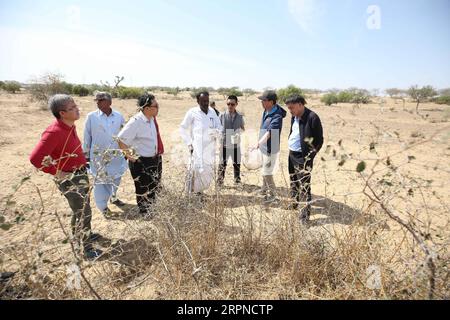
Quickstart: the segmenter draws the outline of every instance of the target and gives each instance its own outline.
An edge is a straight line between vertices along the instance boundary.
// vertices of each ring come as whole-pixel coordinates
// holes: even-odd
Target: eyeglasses
[[[146,107],[153,108],[151,107],[159,108],[159,104],[157,102],[156,105],[151,105],[152,101],[156,99],[155,98],[151,98],[150,96],[148,97],[147,98],[145,102],[140,108],[144,109]],[[149,104],[150,102],[150,106]]]
[[[66,109],[60,111],[69,112],[79,110],[79,109],[77,105],[70,107]]]

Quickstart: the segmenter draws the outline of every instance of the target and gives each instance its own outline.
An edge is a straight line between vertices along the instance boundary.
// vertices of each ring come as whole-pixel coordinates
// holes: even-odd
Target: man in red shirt
[[[72,219],[72,233],[76,240],[82,243],[84,251],[85,258],[90,259],[94,259],[101,255],[101,251],[93,249],[91,243],[94,236],[91,232],[91,210],[89,198],[89,181],[86,168],[86,159],[83,153],[82,146],[76,132],[76,128],[74,124],[80,117],[80,112],[72,97],[64,94],[59,94],[52,96],[49,100],[49,107],[56,119],[43,133],[39,142],[33,150],[30,156],[30,162],[37,168],[42,171],[50,174],[55,177],[55,181],[59,189],[67,199],[70,206],[73,212]]]

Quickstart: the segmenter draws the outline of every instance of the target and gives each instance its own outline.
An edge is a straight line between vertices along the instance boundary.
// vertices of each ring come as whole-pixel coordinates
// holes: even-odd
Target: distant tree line
[[[225,100],[228,96],[233,95],[247,99],[259,92],[250,88],[242,89],[238,87],[221,87],[217,89],[210,87],[173,87],[163,86],[133,87],[121,86],[124,76],[116,76],[111,84],[107,81],[100,81],[100,84],[72,84],[65,81],[63,75],[54,73],[46,73],[37,78],[32,79],[28,84],[22,85],[16,81],[0,81],[0,89],[13,94],[21,91],[22,86],[29,91],[33,100],[40,101],[46,103],[51,95],[58,93],[63,93],[75,95],[82,97],[92,95],[97,91],[106,91],[111,93],[114,98],[127,99],[134,99],[139,97],[142,93],[147,91],[154,92],[164,92],[175,97],[182,92],[189,92],[191,97],[194,99],[198,92],[204,91],[220,94]],[[358,88],[351,88],[343,90],[334,89],[326,91],[315,89],[302,89],[291,84],[284,88],[280,88],[276,90],[279,102],[283,104],[288,96],[295,94],[306,96],[321,94],[321,102],[328,106],[340,103],[352,103],[357,105],[370,103],[373,96],[377,96],[381,90],[372,90],[372,93],[367,90]],[[403,101],[403,106],[405,106],[406,98],[413,100],[416,104],[416,112],[418,112],[420,103],[429,101],[439,104],[445,104],[450,105],[450,88],[437,90],[431,86],[426,86],[420,87],[415,85],[406,90],[395,88],[389,88],[385,90],[386,94],[393,99],[399,99]]]

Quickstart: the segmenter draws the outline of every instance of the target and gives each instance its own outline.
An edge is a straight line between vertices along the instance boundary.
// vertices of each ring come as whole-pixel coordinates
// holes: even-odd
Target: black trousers
[[[82,244],[85,250],[91,250],[91,244],[89,238],[91,231],[91,219],[92,215],[89,196],[89,179],[87,174],[84,170],[76,173],[69,179],[57,182],[58,187],[67,200],[69,205],[72,210],[72,217],[71,221],[72,233],[77,241]]]
[[[288,167],[290,179],[290,192],[291,198],[295,200],[297,204],[301,202],[306,202],[308,203],[306,207],[309,211],[310,207],[309,203],[312,199],[311,192],[311,179],[312,161],[306,162],[301,153],[297,152],[290,151],[289,156]]]
[[[233,162],[234,176],[234,180],[236,181],[240,181],[240,170],[241,156],[241,152],[240,147],[233,148],[229,148],[223,147],[221,153],[221,157],[222,161],[219,165],[219,175],[218,173],[219,182],[223,182],[225,176],[225,172],[227,164],[228,159],[231,155]]]
[[[131,174],[134,180],[137,204],[141,213],[146,213],[148,208],[154,202],[156,195],[160,188],[160,184],[162,175],[162,160],[161,156],[151,158],[141,157],[134,163],[129,160],[129,166]]]

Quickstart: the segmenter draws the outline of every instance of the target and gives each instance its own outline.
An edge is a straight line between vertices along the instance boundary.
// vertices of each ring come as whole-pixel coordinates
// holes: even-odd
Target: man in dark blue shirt
[[[277,104],[277,95],[275,91],[267,90],[259,98],[264,109],[260,130],[259,140],[256,148],[260,149],[263,157],[263,165],[262,169],[263,183],[261,194],[264,195],[264,201],[267,203],[279,202],[276,196],[276,186],[273,177],[273,173],[278,161],[280,149],[280,137],[284,118],[286,117],[287,112]]]

